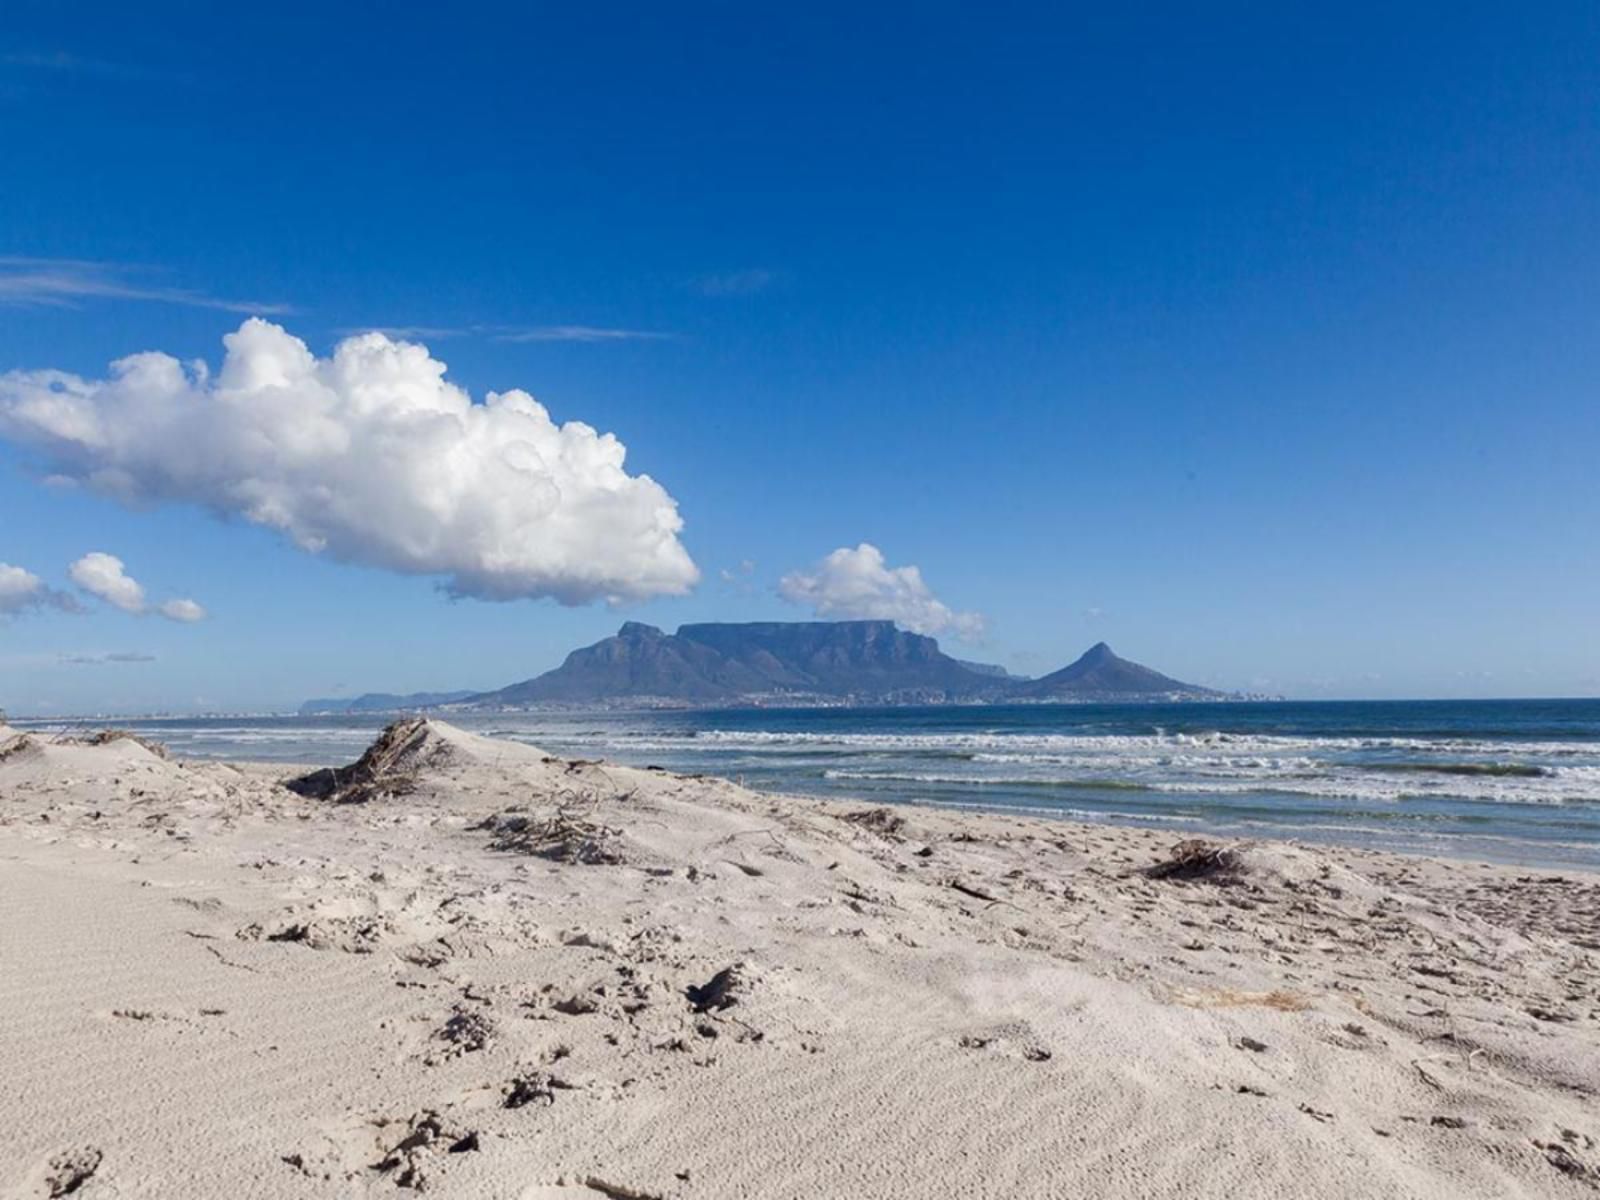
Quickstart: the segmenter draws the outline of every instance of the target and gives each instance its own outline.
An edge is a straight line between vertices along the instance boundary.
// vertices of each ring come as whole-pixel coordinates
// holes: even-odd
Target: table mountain
[[[685,624],[672,636],[653,626],[628,621],[615,636],[571,653],[561,666],[541,676],[474,698],[474,703],[515,705],[550,701],[605,701],[631,697],[696,702],[733,701],[756,696],[775,696],[937,701],[1000,695],[1006,681],[972,670],[941,652],[935,639],[898,630],[891,620]]]

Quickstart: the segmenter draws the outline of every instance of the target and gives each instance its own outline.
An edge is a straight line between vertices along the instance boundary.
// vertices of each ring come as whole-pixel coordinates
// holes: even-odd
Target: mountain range
[[[1070,665],[1037,679],[1021,679],[994,665],[961,661],[944,653],[934,638],[904,631],[888,620],[684,624],[674,634],[630,620],[613,636],[570,653],[558,668],[494,691],[478,693],[371,694],[348,701],[309,701],[300,712],[356,712],[425,707],[495,708],[620,703],[673,705],[849,703],[886,704],[1206,700],[1229,698],[1222,693],[1177,680],[1118,656],[1102,641]]]

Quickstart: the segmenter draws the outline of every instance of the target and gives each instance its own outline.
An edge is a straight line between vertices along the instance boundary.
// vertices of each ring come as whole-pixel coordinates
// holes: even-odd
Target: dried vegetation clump
[[[1189,839],[1175,845],[1168,858],[1145,869],[1147,878],[1162,880],[1189,880],[1228,884],[1240,883],[1245,872],[1245,863],[1237,850],[1201,839]]]
[[[288,789],[305,797],[341,803],[365,803],[375,799],[406,795],[417,789],[420,764],[428,741],[428,723],[426,718],[415,717],[395,721],[386,728],[355,764],[345,768],[323,768],[289,780],[284,784]],[[438,758],[448,751],[445,746],[435,746],[430,757]]]
[[[599,794],[587,789],[563,789],[554,810],[544,815],[510,812],[490,816],[477,827],[491,832],[490,848],[502,851],[525,854],[567,864],[596,865],[620,865],[628,859],[620,829],[604,824],[593,818],[599,803]]]

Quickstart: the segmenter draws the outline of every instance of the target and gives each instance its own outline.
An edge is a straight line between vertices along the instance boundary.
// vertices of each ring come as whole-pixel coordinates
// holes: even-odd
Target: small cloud
[[[1098,606],[1089,606],[1084,609],[1082,614],[1085,619],[1091,621],[1098,621],[1106,616],[1106,610]]]
[[[123,265],[82,260],[0,256],[0,306],[77,308],[79,301],[99,299],[155,302],[242,313],[281,314],[293,311],[287,305],[220,298],[199,291],[139,281],[139,270]]]
[[[87,593],[131,615],[144,615],[152,612],[175,622],[191,623],[203,620],[207,615],[203,607],[191,599],[183,598],[170,599],[152,608],[147,604],[144,586],[126,574],[124,562],[116,556],[102,552],[91,552],[70,565],[68,573],[74,584]]]
[[[123,561],[115,556],[101,552],[91,552],[70,565],[68,573],[74,584],[84,591],[130,614],[142,614],[145,610],[145,593],[143,587],[125,573]]]
[[[206,610],[194,600],[186,598],[179,598],[166,601],[159,606],[157,611],[167,619],[182,623],[194,623],[204,620],[207,615]]]
[[[78,613],[82,608],[73,597],[47,586],[40,577],[20,567],[0,561],[0,619],[16,616],[28,611],[49,608]]]
[[[778,584],[779,595],[788,602],[809,607],[819,617],[839,619],[891,619],[908,631],[929,635],[947,632],[964,641],[980,640],[987,624],[981,613],[957,613],[935,597],[915,565],[889,568],[881,551],[870,543],[861,543],[857,548],[838,548],[809,570],[790,572]]]
[[[758,268],[750,268],[701,276],[691,281],[691,288],[703,296],[716,297],[748,296],[762,292],[774,282],[776,276],[770,271]]]
[[[751,579],[756,566],[753,560],[743,559],[735,567],[724,567],[719,570],[719,577],[724,586],[742,595],[749,595],[753,590]]]
[[[140,652],[115,652],[100,654],[63,654],[59,656],[59,661],[64,664],[77,665],[135,664],[157,661],[156,656]]]
[[[495,341],[510,343],[562,342],[595,343],[647,340],[669,340],[676,336],[668,332],[578,325],[556,325],[516,329],[499,329],[490,334]]]

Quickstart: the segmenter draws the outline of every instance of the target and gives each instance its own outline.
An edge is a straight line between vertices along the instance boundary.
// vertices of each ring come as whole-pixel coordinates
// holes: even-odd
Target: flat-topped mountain
[[[939,700],[973,697],[996,692],[1005,681],[970,668],[941,652],[935,639],[899,630],[891,620],[689,624],[670,635],[655,627],[628,621],[615,636],[571,653],[560,667],[533,679],[473,698],[473,703],[514,705],[544,702],[605,701],[633,697],[698,702],[731,701],[760,696],[798,696]]]

